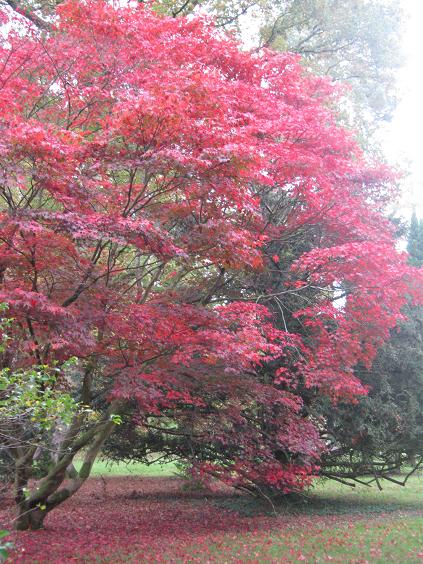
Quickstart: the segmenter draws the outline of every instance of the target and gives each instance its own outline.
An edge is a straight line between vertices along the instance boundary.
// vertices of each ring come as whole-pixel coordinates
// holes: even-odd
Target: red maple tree
[[[243,457],[216,471],[236,480],[263,480],[286,491],[309,482],[323,446],[313,422],[300,417],[301,399],[277,385],[285,378],[297,378],[335,398],[351,398],[365,391],[351,371],[358,361],[369,363],[401,313],[406,294],[417,292],[416,275],[395,248],[392,228],[381,212],[392,191],[392,174],[383,167],[369,165],[350,134],[338,126],[330,108],[338,93],[324,80],[305,73],[296,56],[265,51],[257,55],[241,51],[237,42],[218,33],[208,19],[161,18],[143,6],[113,6],[101,0],[67,1],[57,8],[57,18],[48,34],[26,26],[22,20],[11,28],[1,45],[0,94],[0,234],[1,302],[7,302],[15,322],[13,338],[3,363],[10,367],[59,362],[75,355],[79,360],[71,383],[59,380],[58,385],[72,385],[81,403],[95,406],[99,397],[112,403],[99,420],[90,420],[85,411],[78,412],[62,440],[56,464],[29,495],[22,495],[28,479],[27,468],[35,452],[15,453],[18,466],[24,458],[18,490],[22,528],[40,526],[47,513],[81,487],[104,440],[114,430],[113,416],[130,400],[146,415],[190,405],[201,408],[213,397],[225,401],[226,433],[235,432],[245,402],[277,406],[280,428],[259,446],[255,431],[245,423],[238,440],[245,445]],[[294,314],[311,330],[313,340],[273,328],[267,309],[240,296],[236,303],[215,303],[216,290],[229,283],[234,272],[265,268],[264,248],[273,240],[287,239],[313,225],[318,232],[313,249],[296,260],[286,291],[298,293],[313,285],[322,288],[319,299]],[[277,381],[264,384],[255,378],[255,371],[269,360],[295,357],[295,371],[278,371]],[[66,469],[81,449],[86,448],[85,465],[63,486]],[[283,216],[263,210],[262,197],[271,194],[285,203]],[[335,307],[330,296],[335,284],[349,288],[342,307]],[[296,463],[281,464],[273,455],[280,449],[298,454]]]

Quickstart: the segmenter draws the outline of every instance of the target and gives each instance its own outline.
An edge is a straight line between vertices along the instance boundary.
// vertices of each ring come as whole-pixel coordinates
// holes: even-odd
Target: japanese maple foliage
[[[414,273],[395,250],[390,226],[381,213],[390,192],[391,174],[382,167],[368,166],[349,133],[338,127],[329,107],[338,95],[326,81],[306,74],[295,56],[264,51],[261,55],[242,52],[234,41],[219,34],[208,20],[161,18],[143,6],[113,6],[101,0],[61,3],[51,32],[42,33],[21,21],[9,31],[0,50],[1,268],[0,301],[7,302],[16,321],[14,337],[4,361],[10,365],[45,364],[77,356],[78,368],[68,383],[84,405],[98,406],[98,397],[113,402],[102,418],[93,422],[81,411],[63,440],[58,463],[35,492],[20,501],[26,515],[39,512],[38,522],[21,522],[21,527],[37,527],[44,515],[81,486],[104,439],[113,431],[113,416],[129,401],[136,401],[141,418],[193,406],[192,415],[205,425],[208,404],[221,405],[223,446],[236,429],[241,450],[226,470],[230,479],[260,480],[287,490],[307,483],[323,447],[313,422],[300,417],[301,399],[278,385],[285,377],[298,380],[335,398],[351,398],[364,391],[352,371],[357,361],[371,362],[377,348],[399,317]],[[294,333],[274,329],[266,307],[248,302],[248,292],[241,292],[234,303],[217,297],[231,284],[234,272],[264,269],[263,249],[274,240],[286,240],[312,226],[318,231],[314,247],[297,259],[285,291],[299,294],[311,284],[323,289],[313,302],[295,312],[314,336],[306,341]],[[271,430],[266,439],[242,412],[246,405],[254,412],[261,404],[269,413]],[[77,450],[89,445],[85,466],[68,487],[60,489],[65,473]],[[289,373],[278,372],[276,383],[255,378],[262,365],[278,358]],[[349,288],[342,308],[335,308],[328,296],[335,284]],[[269,195],[285,205],[282,214],[263,205]],[[274,454],[281,451],[288,453],[285,465]]]

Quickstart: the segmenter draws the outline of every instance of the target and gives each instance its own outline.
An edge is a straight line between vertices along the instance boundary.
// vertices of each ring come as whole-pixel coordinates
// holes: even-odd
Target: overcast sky
[[[404,201],[402,213],[406,215],[410,214],[413,200],[419,215],[423,219],[423,0],[400,0],[408,15],[403,40],[404,54],[406,58],[404,67],[399,71],[398,80],[401,100],[397,108],[391,123],[386,126],[386,131],[383,132],[384,148],[389,159],[400,164],[403,169],[409,169],[410,175],[404,183]]]

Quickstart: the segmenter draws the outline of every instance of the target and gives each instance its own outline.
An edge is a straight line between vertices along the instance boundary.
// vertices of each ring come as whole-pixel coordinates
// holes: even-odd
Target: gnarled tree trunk
[[[51,511],[77,492],[89,476],[94,462],[103,444],[113,431],[115,424],[110,418],[112,413],[116,413],[116,404],[114,401],[110,406],[103,420],[88,430],[81,432],[83,420],[82,415],[76,415],[62,442],[58,459],[47,475],[38,481],[30,492],[29,486],[32,462],[36,447],[31,447],[24,455],[16,459],[15,470],[15,499],[17,506],[17,514],[15,525],[15,530],[36,530],[43,527],[45,518]],[[86,449],[82,466],[78,473],[74,468],[70,476],[68,470],[76,456],[82,449]],[[71,478],[64,486],[63,483],[67,477]]]

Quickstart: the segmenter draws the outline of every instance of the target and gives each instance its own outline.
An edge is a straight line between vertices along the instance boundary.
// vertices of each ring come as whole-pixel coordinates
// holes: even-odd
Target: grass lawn
[[[209,542],[185,546],[192,561],[250,561],[267,562],[288,561],[388,562],[423,562],[423,516],[417,514],[423,511],[423,475],[411,477],[405,488],[385,481],[381,492],[375,485],[369,487],[357,485],[354,489],[332,481],[320,481],[306,494],[271,507],[268,503],[241,496],[217,498],[213,503],[225,510],[236,511],[243,519],[260,515],[295,518],[284,530],[270,531],[265,535],[263,531],[222,535],[217,541],[210,537]],[[94,475],[112,476],[134,474],[145,476],[170,476],[175,474],[175,465],[108,465],[103,461],[98,461],[93,471]],[[138,562],[140,553],[127,554],[129,561]],[[175,555],[171,552],[162,555],[164,560],[172,561]],[[302,526],[302,517],[307,517],[307,527]],[[179,558],[182,562],[187,556],[180,554]],[[315,517],[315,523],[309,521],[309,517]]]
[[[164,464],[154,463],[148,465],[137,462],[133,463],[119,463],[113,462],[103,459],[97,459],[94,464],[92,469],[91,476],[94,477],[104,476],[102,477],[123,476],[148,476],[152,477],[163,476],[173,476],[177,471],[175,464],[171,463]],[[78,460],[75,465],[78,470],[82,463]]]
[[[303,515],[352,515],[373,514],[403,511],[408,512],[423,511],[423,474],[421,473],[410,478],[405,486],[399,486],[388,481],[382,481],[382,492],[374,485],[367,487],[359,484],[354,488],[349,487],[333,481],[316,481],[314,486],[302,495],[291,498],[286,498],[283,503],[277,504],[272,508],[268,503],[244,496],[222,501],[222,505],[236,510],[242,514],[253,515],[259,512],[273,514],[276,510],[276,514]]]
[[[379,491],[375,484],[370,487],[359,485],[354,489],[332,481],[318,482],[306,498],[316,514],[325,512],[338,513],[373,513],[395,511],[423,511],[423,473],[411,477],[405,486],[399,486],[387,481],[382,482],[383,491]]]
[[[305,495],[279,503],[273,509],[268,504],[218,488],[213,491],[191,491],[184,486],[184,481],[175,475],[175,465],[109,465],[100,460],[94,467],[93,476],[79,493],[47,517],[45,531],[14,534],[15,551],[10,562],[61,564],[67,562],[115,564],[124,563],[245,562],[266,563],[295,562],[384,563],[423,562],[423,475],[413,476],[405,488],[386,482],[382,492],[373,487],[358,486],[354,489],[332,482],[319,482]]]
[[[318,521],[314,524],[302,525],[300,521],[283,529],[266,534],[260,533],[229,535],[216,542],[210,542],[206,548],[209,560],[217,562],[292,562],[300,561],[313,562],[370,562],[374,563],[395,562],[423,562],[423,517],[402,516],[395,518],[360,519],[356,523],[348,521],[340,524]],[[206,562],[207,558],[202,557],[205,548],[194,544],[186,549],[193,561]],[[172,562],[172,555],[168,554],[167,560]],[[133,563],[137,561],[136,553],[132,558]]]

